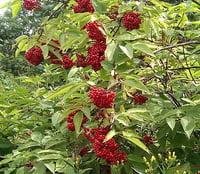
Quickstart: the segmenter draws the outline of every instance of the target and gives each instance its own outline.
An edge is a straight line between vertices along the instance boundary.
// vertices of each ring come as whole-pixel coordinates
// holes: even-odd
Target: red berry
[[[140,139],[140,140],[144,142],[148,145],[153,144],[153,141],[151,136],[145,135],[144,137]]]
[[[41,48],[37,46],[35,47],[34,47],[30,49],[25,53],[25,57],[28,61],[30,63],[36,66],[40,64],[44,59]]]
[[[40,9],[42,8],[40,5],[38,0],[24,0],[23,3],[24,8],[28,9],[26,10]]]
[[[145,102],[149,99],[147,97],[140,95],[138,96],[137,96],[133,98],[134,100],[134,104],[136,105],[137,104],[141,105],[145,103],[147,103]]]
[[[74,0],[79,4],[77,5],[72,7],[74,11],[74,13],[81,13],[88,12],[93,13],[94,11],[94,9],[92,3],[91,4],[90,0]]]
[[[106,40],[104,33],[103,35],[102,33],[99,29],[99,27],[103,28],[102,25],[99,24],[95,21],[91,22],[90,22],[86,24],[83,28],[84,30],[85,28],[88,32],[88,37],[93,40],[95,40],[101,42],[101,41],[105,42]]]
[[[115,138],[112,138],[109,140],[105,142],[104,141],[105,138],[110,129],[109,127],[101,127],[97,128],[94,128],[90,130],[90,133],[86,133],[84,134],[87,139],[93,143],[92,147],[97,157],[100,158],[104,159],[107,163],[112,164],[119,164],[123,162],[127,161],[126,154],[124,151],[119,151],[119,146],[114,139]]]
[[[107,15],[111,18],[109,19],[116,19],[118,14],[118,10],[119,6],[111,6],[110,13]]]
[[[140,15],[139,13],[129,12],[130,13],[125,13],[123,16],[122,20],[123,24],[127,29],[129,31],[133,30],[134,29],[138,29],[140,28],[141,20],[139,17]]]
[[[75,131],[75,127],[74,123],[70,123],[65,126],[69,129],[67,130],[74,131]]]
[[[98,87],[92,87],[90,90],[89,97],[92,101],[93,104],[100,108],[109,108],[113,107],[114,103],[114,101],[116,94],[113,92],[104,90],[104,89],[100,87],[96,88]]]
[[[62,57],[63,62],[63,66],[65,69],[69,69],[75,65],[76,65],[76,62],[72,62],[74,61],[70,59],[72,58],[68,57],[70,56],[64,55]]]
[[[87,154],[89,150],[89,148],[90,147],[86,146],[84,147],[83,147],[79,153],[80,156],[83,156]]]

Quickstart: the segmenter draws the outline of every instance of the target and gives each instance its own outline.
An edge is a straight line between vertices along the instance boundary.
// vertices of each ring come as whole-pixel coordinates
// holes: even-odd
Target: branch
[[[200,66],[193,66],[189,67],[183,67],[179,68],[169,69],[167,70],[173,70],[171,71],[176,70],[184,70],[191,69],[200,68]]]
[[[166,50],[173,48],[175,48],[181,46],[189,45],[196,44],[200,44],[200,42],[189,41],[189,42],[180,43],[173,45],[167,46],[154,51],[153,53],[155,54],[156,53],[161,51]]]
[[[195,4],[200,5],[200,2],[195,1],[197,0],[192,0],[192,2],[197,3]]]

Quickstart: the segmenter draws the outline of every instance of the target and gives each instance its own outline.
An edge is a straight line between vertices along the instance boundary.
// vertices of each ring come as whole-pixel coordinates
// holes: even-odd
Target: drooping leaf
[[[176,122],[175,118],[166,118],[166,121],[170,128],[173,130],[175,126]]]
[[[147,54],[151,56],[155,57],[154,53],[153,52],[148,46],[143,43],[134,43],[132,46],[133,48]]]
[[[107,60],[112,62],[115,51],[117,47],[117,44],[113,42],[109,44],[108,44],[106,49],[105,54]]]
[[[122,82],[124,83],[124,84],[132,87],[136,89],[138,89],[144,91],[148,91],[148,88],[139,80],[135,78],[131,78],[133,79],[128,79]]]
[[[76,134],[79,135],[82,122],[83,118],[83,113],[81,112],[80,112],[76,113],[76,115],[74,117],[74,122]]]
[[[186,117],[181,118],[181,124],[184,130],[186,135],[187,135],[187,136],[189,139],[195,127],[195,123],[193,118],[188,116],[184,116]]]

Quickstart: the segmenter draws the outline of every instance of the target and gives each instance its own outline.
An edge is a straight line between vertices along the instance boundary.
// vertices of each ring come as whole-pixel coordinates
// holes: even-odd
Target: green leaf
[[[46,34],[48,38],[52,38],[54,34],[55,34],[57,30],[57,26],[51,26],[46,33]]]
[[[12,7],[12,17],[16,17],[20,10],[22,3],[21,1],[15,1]]]
[[[144,145],[144,143],[137,138],[136,138],[133,136],[129,134],[127,134],[124,130],[122,133],[124,138],[132,142],[132,143],[136,145],[148,153],[150,153],[148,148]]]
[[[53,113],[52,120],[52,125],[55,126],[59,123],[60,114],[59,113],[55,113],[54,115]]]
[[[88,107],[82,107],[81,110],[88,119],[91,120],[92,118],[91,117],[90,108]]]
[[[16,174],[24,174],[24,171],[25,167],[20,167],[20,168],[16,170]]]
[[[48,45],[44,45],[40,47],[42,49],[42,53],[45,60],[48,56],[49,50],[49,49]]]
[[[37,142],[29,142],[27,143],[26,143],[22,145],[18,148],[18,150],[22,150],[32,147],[36,147],[41,145]]]
[[[128,79],[122,82],[126,85],[129,86],[130,86],[136,89],[138,89],[144,91],[148,91],[148,88],[139,80],[135,78],[131,78],[133,79]]]
[[[77,68],[71,68],[68,74],[68,78],[71,78],[77,73],[79,69]]]
[[[104,142],[108,141],[109,140],[114,136],[118,134],[115,130],[112,130],[108,132],[104,140]]]
[[[113,68],[113,64],[109,61],[105,60],[106,61],[102,61],[101,64],[104,69],[110,72],[110,70],[111,72]]]
[[[153,52],[146,44],[142,43],[135,43],[131,46],[135,49],[138,50],[147,54],[151,56],[155,57],[155,56]]]
[[[61,159],[64,157],[62,155],[58,154],[49,154],[47,155],[42,155],[38,160],[38,161],[49,160]]]
[[[82,83],[80,84],[78,84],[74,86],[71,88],[70,89],[67,93],[67,94],[64,95],[63,100],[63,101],[66,100],[66,99],[77,91],[81,89],[83,87],[87,85]]]
[[[78,136],[80,132],[80,128],[82,123],[83,117],[83,113],[81,112],[80,112],[76,113],[76,115],[74,117],[74,121],[75,129],[77,136]]]
[[[106,7],[105,3],[101,2],[103,1],[97,0],[91,0],[96,12],[100,13],[104,13],[106,11]]]
[[[190,137],[190,136],[192,133],[195,127],[195,123],[193,118],[191,117],[186,116],[186,117],[181,118],[181,124],[185,132],[185,134],[186,134],[189,139]]]
[[[43,137],[41,133],[39,132],[33,132],[31,135],[31,139],[36,142],[41,143]]]
[[[176,122],[175,118],[166,118],[166,121],[170,128],[173,130],[175,126]]]
[[[107,60],[112,62],[113,61],[113,57],[116,49],[117,48],[117,44],[113,42],[109,44],[108,44],[106,49],[105,54]]]
[[[188,172],[190,171],[190,164],[189,163],[185,163],[184,165],[172,167],[171,168],[166,170],[166,174],[173,174],[177,172],[175,171],[179,171],[179,173]]]
[[[132,45],[131,44],[127,44],[124,46],[119,45],[120,49],[131,59],[133,58],[133,52]]]
[[[87,84],[79,83],[77,84],[69,84],[65,87],[63,87],[60,89],[59,89],[52,94],[47,97],[47,99],[52,99],[59,96],[64,94],[67,93],[64,97],[64,99],[65,99],[73,93],[78,90],[82,87],[86,85]]]

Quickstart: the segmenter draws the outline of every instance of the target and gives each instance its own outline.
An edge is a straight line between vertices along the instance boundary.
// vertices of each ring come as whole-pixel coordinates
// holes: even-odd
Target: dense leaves
[[[16,78],[6,73],[1,73],[0,93],[4,94],[0,98],[0,135],[3,143],[0,143],[1,155],[0,172],[7,174],[18,173],[22,174],[29,173],[38,174],[49,173],[79,174],[108,173],[116,174],[147,173],[152,174],[199,173],[200,149],[199,72],[199,24],[200,12],[198,2],[190,0],[172,4],[156,0],[138,1],[93,0],[89,1],[71,0],[67,1],[56,2],[54,9],[42,21],[38,29],[34,28],[34,32],[25,34],[16,38],[16,55],[26,55],[20,59],[27,60],[27,64],[31,64],[44,70],[39,75],[27,77],[23,76]],[[30,12],[37,16],[40,10],[34,10]],[[41,9],[45,11],[46,5],[41,2]]]

